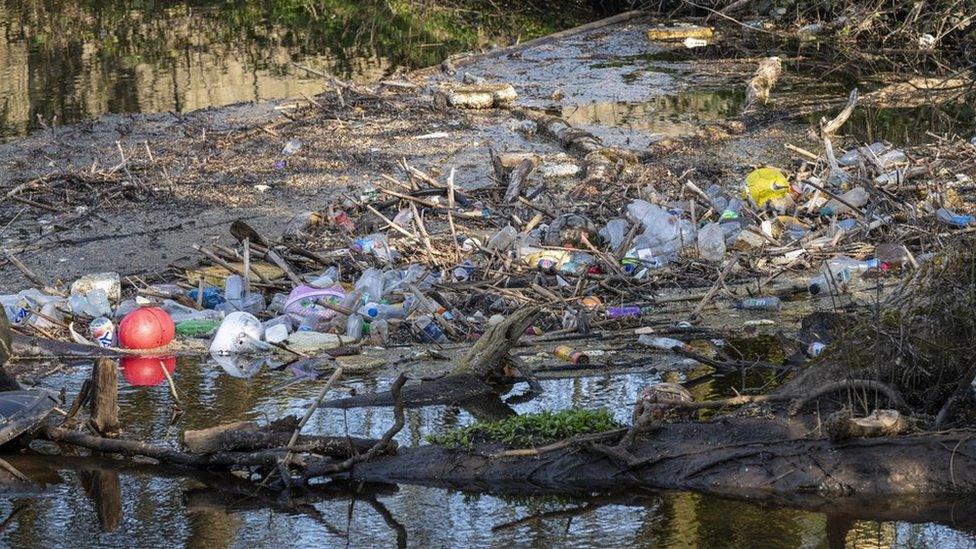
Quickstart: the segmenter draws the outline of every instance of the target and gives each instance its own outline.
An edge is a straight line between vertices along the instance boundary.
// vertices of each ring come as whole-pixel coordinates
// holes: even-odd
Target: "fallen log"
[[[289,444],[292,431],[276,431],[248,422],[236,422],[206,429],[185,431],[183,437],[184,448],[191,453],[202,454],[231,451],[253,451],[271,448],[277,448],[304,453],[310,453],[335,458],[344,458],[368,451],[379,440],[348,437],[302,435],[298,436],[294,444]],[[387,451],[396,451],[395,441]]]
[[[496,445],[476,446],[470,452],[432,446],[401,449],[397,455],[359,464],[348,476],[361,481],[402,482],[473,489],[487,484],[544,490],[620,489],[639,486],[653,488],[690,490],[740,497],[766,497],[775,495],[784,498],[862,496],[976,494],[976,430],[971,429],[917,434],[903,437],[859,439],[836,444],[827,439],[804,439],[805,430],[794,423],[753,418],[727,418],[710,423],[688,422],[661,425],[651,438],[638,439],[627,456],[616,456],[597,444],[576,444],[545,453],[498,454]]]

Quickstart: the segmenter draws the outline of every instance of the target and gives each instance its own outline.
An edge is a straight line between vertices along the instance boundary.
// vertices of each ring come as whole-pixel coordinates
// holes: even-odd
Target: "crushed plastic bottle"
[[[719,223],[712,222],[705,225],[698,233],[698,247],[701,258],[708,261],[719,262],[724,259],[726,252],[726,241],[725,234],[722,227]]]
[[[503,251],[509,248],[514,242],[518,234],[517,230],[512,225],[508,225],[497,232],[488,240],[487,247],[489,250],[498,251]]]
[[[299,284],[290,294],[284,305],[283,311],[291,320],[294,324],[313,331],[327,329],[336,312],[317,303],[320,299],[334,305],[339,305],[346,295],[340,286],[321,289]]]
[[[362,316],[358,314],[353,314],[348,316],[346,324],[346,337],[353,341],[358,341],[363,337],[364,320]]]
[[[820,210],[821,215],[829,217],[843,215],[852,213],[852,209],[846,204],[859,208],[866,204],[870,196],[868,192],[862,187],[856,187],[839,196],[845,201],[843,202],[835,198],[830,199]]]
[[[814,295],[822,293],[840,293],[846,291],[855,279],[864,273],[872,269],[878,269],[878,260],[860,261],[841,255],[826,261],[822,267],[819,275],[811,279],[808,285],[809,292]]]
[[[417,318],[413,324],[415,329],[420,333],[422,337],[429,341],[440,343],[448,341],[440,327],[433,319],[430,315],[424,315]]]
[[[781,309],[782,305],[780,298],[773,296],[774,297],[752,298],[747,298],[742,300],[737,304],[737,308],[745,310],[777,311]]]
[[[382,345],[386,344],[389,338],[389,324],[387,320],[383,319],[378,319],[371,322],[369,332],[370,340],[373,345]]]
[[[359,292],[363,303],[374,302],[379,302],[382,298],[384,294],[383,279],[383,273],[378,269],[372,267],[365,270],[355,284],[355,290]]]
[[[298,152],[302,147],[302,143],[298,138],[289,140],[283,148],[281,154],[285,156],[290,156]]]
[[[882,142],[877,142],[865,147],[860,147],[849,151],[837,158],[838,165],[845,167],[855,166],[864,158],[871,153],[875,156],[882,154],[886,147]]]
[[[638,343],[643,345],[662,350],[672,350],[677,347],[687,350],[691,348],[687,344],[679,340],[671,338],[649,334],[643,334],[638,337]]]
[[[946,208],[939,208],[936,213],[937,219],[942,222],[959,227],[965,227],[976,224],[976,217],[966,214],[958,214]]]
[[[390,244],[386,234],[380,233],[375,233],[367,236],[355,239],[350,246],[354,251],[364,253],[371,253],[378,258],[385,261],[392,261],[396,256],[396,251]]]
[[[630,224],[626,219],[620,218],[615,218],[608,221],[606,225],[599,231],[599,235],[609,246],[609,250],[615,250],[620,247],[630,228]]]

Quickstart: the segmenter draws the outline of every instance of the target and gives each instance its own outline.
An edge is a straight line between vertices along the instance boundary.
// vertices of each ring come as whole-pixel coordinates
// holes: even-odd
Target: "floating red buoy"
[[[176,358],[172,356],[161,357],[157,356],[125,356],[120,359],[123,376],[131,386],[154,386],[163,382],[166,377],[163,368],[171,374],[176,370]]]
[[[142,307],[131,312],[124,317],[119,325],[118,335],[120,344],[125,348],[136,349],[150,349],[165,346],[173,340],[175,333],[175,325],[169,314],[162,309],[154,307]]]

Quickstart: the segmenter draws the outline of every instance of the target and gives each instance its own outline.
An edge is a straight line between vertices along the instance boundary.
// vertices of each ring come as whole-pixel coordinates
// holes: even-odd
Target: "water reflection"
[[[186,111],[238,102],[322,92],[321,81],[290,65],[294,60],[355,80],[375,80],[401,67],[429,66],[457,51],[549,33],[588,17],[580,1],[554,19],[519,10],[502,12],[488,4],[483,14],[462,12],[435,2],[320,0],[301,2],[249,0],[231,3],[203,0],[167,2],[121,2],[106,0],[6,0],[0,3],[0,138],[21,135],[46,123],[68,123],[110,112]]]
[[[858,546],[869,541],[920,546],[944,539],[968,543],[976,542],[969,534],[933,524],[898,523],[898,517],[912,516],[914,520],[960,521],[967,532],[976,506],[961,500],[947,502],[930,516],[906,514],[908,507],[889,512],[884,505],[854,507],[862,510],[849,516],[752,504],[689,493],[664,493],[631,489],[610,494],[598,493],[528,494],[524,487],[499,487],[503,492],[490,494],[459,492],[430,487],[326,483],[287,499],[233,475],[99,458],[11,455],[4,458],[46,489],[0,500],[0,521],[22,506],[0,533],[0,545],[58,546],[67,538],[86,545],[148,546],[164,541],[196,546],[295,545],[404,546],[508,545],[639,546],[757,546],[810,547],[836,545],[839,539]],[[172,372],[184,413],[173,422],[173,400],[167,385],[120,385],[120,420],[126,435],[176,445],[180,431],[244,419],[263,423],[285,415],[301,413],[322,383],[286,369],[261,368],[249,379],[232,376],[215,362],[181,357]],[[638,388],[659,378],[657,373],[635,372],[627,375],[543,380],[545,392],[535,400],[512,405],[519,413],[570,407],[607,407],[619,421],[627,419]],[[312,416],[307,432],[377,438],[393,421],[389,408],[344,410],[320,409]],[[406,411],[406,426],[396,439],[402,446],[422,445],[427,434],[474,421],[471,413],[463,408],[440,406]],[[43,385],[74,394],[88,375],[88,367],[77,367],[48,378]],[[360,392],[383,390],[392,382],[393,371],[346,379],[346,384]],[[695,387],[701,395],[723,393],[751,380],[712,379]],[[850,506],[826,508],[833,513],[852,512]],[[881,520],[859,520],[864,515]]]

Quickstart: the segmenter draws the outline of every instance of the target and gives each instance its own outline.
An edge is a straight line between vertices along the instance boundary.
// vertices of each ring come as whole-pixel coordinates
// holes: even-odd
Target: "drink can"
[[[114,347],[116,334],[114,325],[112,321],[105,317],[99,317],[92,321],[89,327],[90,334],[98,346],[103,347]]]
[[[559,345],[554,350],[554,355],[558,358],[574,364],[587,364],[589,361],[589,356],[582,352],[566,345]]]

